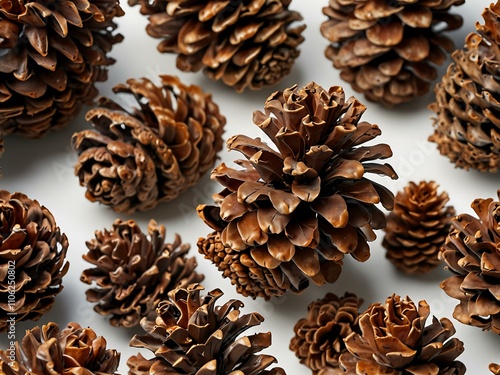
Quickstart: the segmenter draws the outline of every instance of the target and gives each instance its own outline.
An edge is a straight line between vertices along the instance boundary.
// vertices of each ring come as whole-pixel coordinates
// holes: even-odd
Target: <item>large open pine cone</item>
[[[32,138],[42,137],[47,131],[63,127],[75,117],[83,104],[92,104],[98,93],[94,83],[107,80],[107,67],[116,61],[108,56],[114,44],[122,41],[122,36],[114,33],[116,26],[113,19],[124,14],[117,0],[68,0],[0,0],[0,130],[6,134],[16,133]]]
[[[56,323],[52,322],[45,325],[28,330],[23,338],[6,351],[0,351],[0,373],[4,375],[53,375],[57,374],[66,375],[115,375],[120,361],[120,353],[113,349],[106,348],[107,343],[104,337],[98,335],[90,328],[82,328],[79,324],[72,322],[65,328],[61,330]]]
[[[37,201],[31,199],[19,192],[13,193],[0,189],[0,331],[4,331],[10,327],[11,319],[14,313],[16,321],[29,320],[37,320],[51,308],[55,300],[55,296],[62,291],[62,278],[68,271],[69,263],[65,261],[67,250],[69,245],[67,237],[60,231],[51,212]]]
[[[293,65],[300,52],[298,47],[303,41],[302,32],[306,26],[294,23],[303,19],[299,13],[288,9],[292,0],[252,0],[220,1],[190,0],[129,0],[130,5],[140,5],[142,14],[149,15],[149,23],[146,30],[149,35],[162,40],[157,49],[163,53],[173,53],[177,55],[177,67],[184,72],[195,72],[200,70],[211,79],[219,80],[241,92],[246,88],[257,89],[277,83],[290,72]]]
[[[500,94],[500,76],[499,72],[500,56],[500,0],[492,4],[482,12],[484,24],[476,23],[476,32],[471,33],[466,37],[464,48],[456,50],[452,55],[453,61],[449,66],[446,73],[435,87],[436,101],[428,107],[437,115],[433,119],[434,132],[428,139],[436,143],[440,153],[450,159],[456,166],[467,170],[471,168],[484,172],[497,172],[500,168],[500,119],[497,99]]]
[[[460,214],[451,221],[452,227],[439,255],[446,263],[448,268],[454,275],[441,282],[441,287],[448,296],[458,299],[459,303],[454,310],[453,317],[462,323],[500,334],[500,210],[500,202],[492,199],[478,199],[474,200],[471,206],[478,218],[468,214]],[[497,193],[500,201],[500,189]]]
[[[201,176],[212,168],[223,143],[222,134],[226,119],[219,112],[218,106],[213,102],[210,94],[204,93],[200,87],[195,85],[185,86],[177,77],[161,75],[161,85],[156,85],[146,78],[138,79],[129,79],[126,84],[121,84],[114,87],[114,92],[132,95],[137,106],[128,111],[109,98],[99,98],[99,106],[87,112],[86,118],[96,129],[77,132],[72,136],[72,144],[78,154],[78,160],[75,166],[75,173],[78,177],[81,185],[86,187],[86,197],[91,201],[96,201],[109,206],[117,212],[145,211],[153,208],[161,202],[166,202],[175,198],[182,192],[197,183]]]
[[[242,335],[245,330],[258,326],[265,319],[257,312],[241,315],[242,302],[238,300],[230,300],[222,305],[216,306],[216,302],[224,294],[217,288],[204,296],[199,295],[204,288],[198,284],[192,284],[185,288],[177,288],[169,293],[169,299],[160,303],[157,309],[157,319],[153,322],[143,318],[141,325],[147,333],[143,335],[135,335],[130,342],[131,346],[151,350],[156,356],[147,361],[141,354],[130,357],[128,363],[131,375],[201,374],[208,375],[225,374],[260,375],[285,375],[284,369],[278,367],[268,368],[277,361],[274,356],[258,353],[271,345],[271,333],[255,333],[249,336]]]
[[[174,243],[165,243],[166,227],[157,224],[155,220],[150,220],[148,227],[148,235],[142,232],[137,223],[133,220],[124,221],[116,219],[111,230],[95,231],[95,239],[85,242],[89,250],[82,258],[96,267],[84,270],[81,276],[81,280],[88,284],[96,283],[96,287],[90,289],[86,292],[87,300],[91,302],[97,302],[94,308],[99,314],[111,316],[110,323],[115,326],[123,326],[130,327],[138,325],[142,317],[153,315],[158,304],[162,300],[167,299],[168,292],[176,287],[202,281],[204,276],[194,271],[197,265],[195,257],[185,258],[191,246],[181,242],[180,236],[176,234]]]
[[[329,19],[321,24],[321,34],[332,43],[325,50],[326,57],[332,61],[335,68],[339,69],[341,78],[350,83],[353,89],[364,94],[369,101],[378,102],[387,107],[410,101],[427,93],[437,76],[436,66],[442,65],[454,47],[452,40],[444,35],[443,31],[454,30],[462,26],[462,17],[448,13],[451,6],[463,4],[465,0],[330,0],[328,7],[323,8],[323,12]]]
[[[275,144],[276,150],[270,147],[259,138],[237,135],[230,138],[227,143],[229,149],[241,152],[248,160],[236,160],[242,169],[233,169],[223,163],[213,170],[211,177],[224,186],[224,190],[214,196],[215,205],[201,205],[197,208],[199,216],[214,230],[220,233],[221,246],[204,245],[204,240],[199,241],[199,251],[214,262],[220,270],[226,270],[235,261],[242,268],[232,280],[245,295],[268,298],[281,295],[288,290],[299,293],[305,289],[311,280],[318,285],[335,282],[341,271],[342,260],[347,253],[360,261],[368,260],[370,254],[368,243],[376,238],[374,230],[383,228],[386,223],[385,215],[376,205],[380,203],[387,209],[392,209],[394,196],[386,187],[369,179],[371,173],[394,178],[398,177],[390,165],[377,163],[377,159],[386,159],[393,153],[387,144],[363,145],[381,134],[379,126],[359,120],[367,107],[352,97],[346,100],[343,88],[336,86],[326,90],[312,82],[302,88],[292,87],[281,92],[275,92],[266,101],[265,112],[255,111],[253,121]],[[221,256],[221,248],[228,248],[232,253],[230,257]],[[264,289],[259,273],[265,275],[268,288]],[[205,240],[212,242],[217,236]]]
[[[361,333],[353,332],[344,340],[347,350],[340,357],[340,365],[347,374],[360,374],[369,375],[392,374],[396,375],[403,374],[423,375],[434,374],[464,375],[466,370],[464,364],[456,359],[464,350],[463,343],[457,338],[451,338],[455,333],[455,329],[451,321],[444,317],[439,320],[434,316],[431,324],[426,326],[426,321],[430,313],[430,308],[426,301],[420,301],[417,306],[409,297],[402,298],[394,294],[387,298],[384,304],[374,302],[359,318],[359,326]]]
[[[450,229],[450,222],[455,213],[454,207],[445,205],[449,200],[449,195],[445,192],[438,193],[438,184],[433,181],[428,182],[424,181],[417,183],[410,181],[403,190],[398,192],[395,197],[394,209],[388,215],[384,238],[382,244],[386,250],[386,257],[398,268],[407,274],[417,274],[429,272],[440,264],[439,253],[441,247],[444,243]]]

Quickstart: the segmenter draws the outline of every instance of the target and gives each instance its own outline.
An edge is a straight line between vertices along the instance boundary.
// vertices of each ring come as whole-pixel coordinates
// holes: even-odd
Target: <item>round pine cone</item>
[[[52,307],[56,295],[62,291],[62,278],[68,272],[69,264],[65,259],[69,243],[66,235],[61,233],[51,212],[37,201],[29,198],[24,194],[17,192],[12,194],[4,190],[0,190],[0,302],[0,332],[6,330],[10,327],[12,314],[15,314],[16,322],[27,320],[37,320]]]
[[[294,327],[294,336],[290,342],[289,348],[294,352],[301,362],[311,369],[314,375],[343,373],[339,368],[339,357],[345,350],[344,338],[353,332],[359,333],[358,320],[358,310],[363,301],[354,294],[346,292],[342,298],[332,293],[327,293],[324,298],[309,303],[307,317],[299,320]]]
[[[242,301],[232,299],[220,306],[214,306],[223,293],[217,288],[203,297],[199,294],[204,288],[198,284],[192,284],[185,288],[177,288],[169,293],[169,300],[161,301],[157,309],[157,319],[153,322],[143,318],[141,325],[146,332],[146,335],[134,335],[129,346],[151,350],[156,356],[147,361],[141,354],[130,357],[127,362],[131,375],[143,375],[154,374],[161,375],[174,374],[220,374],[285,375],[284,369],[278,367],[268,368],[277,361],[274,356],[256,353],[271,346],[271,333],[256,333],[250,336],[241,336],[244,331],[260,324],[265,319],[257,312],[241,315]]]
[[[78,1],[48,0],[9,1],[2,0],[0,7],[0,130],[5,134],[19,134],[32,138],[38,138],[44,135],[50,130],[58,129],[68,124],[80,111],[82,104],[92,104],[98,93],[94,83],[105,81],[107,77],[107,67],[116,61],[107,56],[113,45],[122,41],[123,36],[113,33],[117,26],[112,20],[124,14],[117,0],[105,0],[101,1],[87,0]]]
[[[0,351],[0,373],[7,375],[43,375],[66,374],[80,374],[84,375],[93,374],[106,375],[116,374],[120,359],[120,353],[113,349],[106,349],[106,338],[97,335],[91,328],[83,328],[78,324],[73,322],[61,331],[57,323],[51,322],[45,325],[28,330],[22,340],[15,343],[14,348],[4,351]]]
[[[358,261],[366,261],[370,255],[368,243],[376,238],[374,230],[383,228],[386,223],[386,216],[376,205],[380,203],[387,209],[392,209],[394,196],[386,187],[369,179],[371,173],[394,178],[398,177],[390,165],[377,163],[377,159],[384,159],[393,155],[387,144],[363,145],[381,134],[379,126],[360,120],[366,108],[353,97],[346,100],[342,87],[331,87],[328,91],[312,82],[300,89],[295,86],[282,92],[275,92],[266,100],[265,113],[255,111],[253,121],[276,145],[276,150],[270,147],[259,138],[254,139],[243,135],[235,135],[227,141],[228,149],[240,151],[248,160],[236,160],[242,169],[233,169],[223,163],[213,170],[211,177],[225,188],[215,197],[215,205],[198,205],[198,215],[214,230],[219,232],[222,245],[234,250],[232,256],[222,259],[215,250],[204,255],[216,255],[212,260],[221,269],[231,269],[230,264],[234,262],[249,267],[243,271],[256,273],[255,268],[263,268],[270,288],[263,290],[260,282],[244,286],[246,295],[255,297],[264,295],[266,299],[281,295],[288,289],[298,294],[308,286],[310,279],[318,285],[335,282],[341,272],[342,258],[349,253]],[[245,281],[252,282],[255,277],[244,277]],[[238,282],[239,274],[231,280]],[[200,252],[210,247],[202,246]]]
[[[438,195],[438,186],[435,181],[417,183],[411,182],[401,191],[396,194],[393,212],[388,213],[386,232],[382,244],[386,250],[386,257],[398,268],[408,274],[422,274],[430,271],[440,264],[439,254],[440,248],[444,243],[450,229],[450,222],[455,213],[453,206],[445,206],[449,199],[448,195],[445,191]]]
[[[452,219],[451,223],[452,227],[438,256],[445,261],[447,267],[454,275],[441,282],[441,287],[447,295],[460,301],[454,310],[453,317],[462,323],[500,334],[500,295],[498,291],[500,286],[500,202],[492,199],[482,199],[478,198],[470,205],[479,218],[474,217],[468,214],[461,214]],[[500,201],[500,189],[497,193]]]
[[[453,61],[449,66],[441,81],[435,86],[436,101],[428,106],[436,115],[433,119],[434,132],[428,139],[436,143],[440,153],[450,159],[456,166],[467,170],[471,168],[484,172],[496,173],[500,168],[500,136],[497,98],[500,94],[500,76],[498,67],[500,63],[500,0],[496,4],[492,4],[482,12],[484,24],[476,23],[476,32],[471,33],[466,37],[464,48],[456,50],[452,55]]]
[[[368,100],[390,107],[412,100],[429,92],[432,83],[437,77],[437,66],[442,65],[454,47],[453,40],[443,35],[443,31],[455,30],[462,26],[463,22],[461,16],[448,13],[451,6],[463,4],[465,0],[410,1],[405,0],[329,0],[329,6],[323,8],[323,12],[329,19],[321,24],[321,34],[332,43],[325,50],[326,57],[332,61],[335,68],[340,70],[340,77],[351,85],[358,92],[363,93]]]
[[[430,313],[430,308],[426,301],[420,301],[417,307],[409,297],[403,298],[394,294],[387,298],[385,304],[375,303],[359,316],[359,326],[361,333],[353,332],[344,340],[347,350],[340,357],[340,365],[346,373],[351,374],[377,375],[382,374],[413,374],[417,375],[436,374],[463,375],[466,370],[464,364],[456,359],[464,350],[463,343],[457,338],[451,338],[455,333],[455,329],[451,321],[444,317],[439,320],[433,316],[432,324],[425,326],[426,321]]]
[[[203,281],[204,276],[194,271],[197,265],[195,258],[185,258],[190,248],[189,244],[181,244],[181,238],[176,233],[174,243],[165,245],[166,230],[164,226],[159,226],[154,220],[150,220],[148,227],[148,235],[144,234],[136,222],[132,220],[124,221],[118,219],[114,222],[111,230],[95,231],[95,238],[86,243],[89,250],[88,254],[83,255],[83,259],[96,266],[82,271],[81,280],[88,284],[96,283],[97,287],[89,289],[86,293],[88,301],[97,303],[94,308],[99,314],[111,316],[110,323],[115,326],[123,326],[130,327],[138,325],[142,317],[147,317],[153,314],[160,301],[167,298],[167,293],[178,286],[185,286],[191,283]]]
[[[86,118],[96,129],[77,132],[72,136],[72,144],[78,154],[78,160],[75,166],[75,173],[79,179],[80,185],[86,187],[86,197],[92,202],[96,201],[109,206],[117,212],[129,212],[150,210],[160,203],[170,201],[188,188],[196,184],[202,175],[213,167],[218,153],[222,148],[222,132],[227,119],[219,113],[219,107],[211,100],[211,95],[203,93],[202,89],[196,85],[186,86],[176,77],[163,75],[159,87],[146,78],[128,80],[126,85],[122,84],[114,87],[114,93],[131,94],[138,105],[129,112],[113,101],[107,98],[100,98],[98,107],[87,112]]]
[[[288,9],[291,0],[210,1],[201,0],[128,0],[131,6],[139,4],[141,13],[149,16],[149,23],[146,29],[149,35],[162,40],[157,49],[163,53],[173,53],[177,55],[177,67],[183,72],[196,72],[202,70],[204,74],[214,80],[220,80],[240,93],[247,88],[254,90],[275,84],[290,72],[300,52],[298,46],[305,40],[302,35],[305,25],[293,25],[297,21],[303,20],[299,13]]]

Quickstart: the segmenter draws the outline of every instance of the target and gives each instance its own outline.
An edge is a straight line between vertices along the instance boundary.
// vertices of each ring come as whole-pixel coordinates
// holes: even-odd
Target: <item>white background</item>
[[[498,354],[500,338],[490,332],[483,332],[478,328],[465,326],[453,319],[451,314],[457,302],[443,293],[438,284],[451,274],[442,267],[424,276],[407,276],[398,271],[385,258],[385,249],[380,245],[383,233],[379,231],[377,240],[371,244],[371,257],[366,263],[358,263],[350,257],[346,258],[342,274],[335,284],[319,287],[311,286],[301,295],[288,294],[281,299],[268,302],[241,297],[211,263],[197,253],[196,240],[212,231],[196,216],[195,207],[201,203],[212,203],[211,195],[221,189],[207,175],[194,187],[175,200],[148,212],[130,215],[117,214],[109,208],[89,201],[84,197],[85,189],[79,185],[73,171],[76,155],[70,147],[70,138],[74,132],[91,126],[83,120],[83,113],[66,128],[36,140],[10,136],[5,139],[6,151],[0,161],[4,176],[0,181],[0,188],[24,193],[47,207],[53,214],[62,231],[67,234],[70,244],[68,256],[71,266],[63,281],[64,289],[57,297],[53,309],[37,322],[17,323],[17,338],[21,339],[26,329],[55,320],[61,327],[72,321],[91,328],[108,340],[108,347],[118,349],[122,354],[120,373],[127,373],[126,360],[139,350],[128,346],[131,336],[143,330],[112,327],[105,318],[94,312],[84,293],[88,286],[79,281],[81,271],[91,266],[80,258],[87,250],[85,241],[92,239],[96,230],[109,229],[116,218],[137,220],[145,232],[148,220],[153,218],[167,227],[167,241],[172,242],[175,233],[179,233],[183,241],[191,244],[191,255],[198,258],[198,272],[203,272],[206,277],[203,283],[207,291],[217,287],[225,292],[219,303],[235,298],[245,301],[243,312],[259,311],[266,320],[256,331],[272,331],[273,343],[267,352],[278,358],[278,364],[290,375],[308,374],[309,370],[301,364],[288,347],[296,320],[306,316],[308,303],[330,292],[342,295],[349,290],[364,299],[363,312],[371,302],[382,302],[393,293],[407,295],[415,302],[424,299],[430,304],[432,316],[451,318],[457,330],[456,337],[464,341],[465,351],[459,358],[472,374],[488,374],[488,363],[500,361]],[[227,119],[224,140],[235,134],[265,137],[252,122],[253,111],[262,109],[266,99],[271,92],[289,87],[296,83],[301,87],[312,80],[326,88],[335,85],[343,86],[348,96],[354,95],[369,107],[362,119],[379,125],[383,134],[374,142],[390,144],[394,155],[389,161],[401,177],[396,182],[386,178],[381,181],[395,193],[410,181],[435,180],[440,186],[440,191],[446,191],[457,213],[473,213],[469,204],[476,198],[497,198],[498,175],[458,169],[437,152],[435,145],[426,140],[432,132],[431,112],[426,108],[433,99],[433,92],[414,102],[391,110],[367,101],[339,78],[338,73],[323,53],[329,42],[320,35],[319,26],[326,18],[321,11],[327,0],[317,1],[294,0],[290,8],[301,12],[307,27],[304,33],[305,41],[300,47],[301,53],[290,75],[277,85],[260,91],[238,94],[221,83],[211,81],[201,73],[183,73],[176,69],[174,56],[159,53],[156,49],[158,41],[148,36],[145,30],[147,19],[139,13],[139,8],[121,4],[127,15],[118,19],[118,31],[125,37],[122,43],[114,47],[110,55],[118,60],[110,69],[108,81],[99,85],[100,93],[118,100],[111,92],[111,87],[130,78],[147,77],[156,81],[159,74],[178,75],[184,83],[201,85],[206,92],[210,92]],[[465,36],[474,30],[475,21],[482,21],[481,12],[490,1],[470,0],[465,4],[451,10],[464,16],[464,27],[450,34],[458,48],[463,46]],[[220,161],[230,162],[241,155],[224,149],[220,154]],[[7,339],[1,334],[1,348],[6,348]],[[148,359],[151,354],[145,350],[144,354]]]

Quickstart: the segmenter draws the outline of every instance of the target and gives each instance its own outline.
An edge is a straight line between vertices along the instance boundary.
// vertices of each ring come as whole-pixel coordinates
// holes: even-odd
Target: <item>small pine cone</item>
[[[495,375],[500,375],[500,365],[495,363],[490,363],[489,366],[489,370]]]
[[[455,359],[464,351],[463,342],[457,338],[451,338],[455,333],[455,329],[451,321],[444,317],[439,320],[433,316],[432,324],[425,326],[426,321],[430,313],[430,308],[426,301],[420,301],[417,307],[412,300],[407,297],[403,299],[395,294],[387,298],[385,304],[377,303],[372,304],[359,318],[359,326],[361,333],[353,332],[344,340],[347,350],[340,357],[340,365],[347,374],[360,374],[369,375],[392,374],[396,375],[409,374],[421,375],[434,374],[461,375],[465,374],[466,369],[463,363]]]
[[[370,255],[368,243],[376,238],[374,230],[383,228],[386,223],[386,216],[376,205],[380,203],[387,209],[392,209],[394,196],[386,187],[369,179],[371,173],[396,179],[397,175],[389,164],[378,164],[377,159],[384,159],[393,155],[387,144],[363,145],[381,134],[379,126],[360,120],[366,108],[353,97],[346,100],[342,87],[331,87],[328,91],[312,82],[300,89],[295,86],[282,92],[275,92],[267,100],[264,112],[254,111],[254,122],[276,146],[276,151],[258,138],[254,139],[244,135],[232,136],[227,143],[228,149],[241,152],[248,160],[236,160],[242,169],[233,169],[223,163],[212,171],[211,178],[225,187],[215,198],[215,205],[198,205],[198,214],[212,229],[220,233],[220,239],[224,247],[229,247],[236,255],[220,261],[226,263],[236,261],[249,267],[267,270],[259,273],[275,279],[266,283],[278,285],[276,297],[288,289],[298,294],[308,287],[310,279],[318,285],[335,282],[341,271],[342,260],[347,253],[359,261],[366,261]],[[229,264],[219,265],[219,269],[230,268]],[[259,292],[262,285],[256,285],[254,289]],[[245,286],[246,291],[251,291],[252,287]],[[272,297],[266,293],[265,298]]]
[[[185,86],[177,77],[164,75],[161,77],[161,85],[157,86],[146,78],[128,80],[126,85],[122,84],[114,87],[114,93],[131,94],[137,106],[128,111],[109,98],[100,98],[98,107],[87,112],[86,118],[96,129],[77,132],[72,136],[72,144],[78,154],[78,160],[75,166],[75,173],[79,179],[80,185],[86,187],[86,197],[93,202],[97,201],[110,207],[117,212],[148,211],[162,202],[171,201],[188,188],[196,184],[203,174],[213,167],[223,143],[222,134],[226,119],[219,112],[218,106],[213,102],[210,94],[205,94],[198,85]]]
[[[390,107],[413,100],[429,92],[432,83],[437,77],[437,66],[443,64],[454,47],[453,40],[443,35],[443,31],[455,30],[462,26],[463,21],[460,16],[448,13],[451,6],[463,4],[464,0],[411,1],[406,0],[329,0],[329,6],[323,8],[323,12],[329,19],[321,24],[321,34],[332,43],[325,50],[326,57],[332,61],[335,68],[340,70],[340,77],[350,84],[354,90],[364,94],[367,100],[379,103],[386,107]]]
[[[324,298],[309,303],[307,317],[299,320],[294,327],[294,336],[290,342],[289,348],[294,352],[301,362],[311,369],[314,375],[338,373],[343,373],[339,368],[339,357],[346,349],[343,339],[353,332],[359,333],[358,320],[358,310],[363,301],[354,294],[346,292],[343,297],[339,297],[332,293],[327,293]]]
[[[14,313],[16,322],[27,320],[37,320],[51,309],[56,297],[62,290],[62,278],[68,271],[69,263],[65,261],[67,250],[69,245],[67,237],[59,229],[51,212],[37,201],[29,198],[24,194],[17,192],[12,194],[0,189],[0,332],[7,330],[12,323],[11,319]]]
[[[471,33],[466,37],[464,48],[456,50],[452,55],[453,62],[449,66],[441,81],[436,85],[434,91],[437,100],[428,107],[437,115],[433,119],[434,133],[429,137],[430,141],[436,143],[440,154],[449,158],[456,166],[467,170],[471,168],[484,172],[496,173],[500,168],[500,135],[497,97],[500,95],[500,76],[498,67],[500,63],[500,0],[496,4],[492,4],[482,12],[484,24],[476,23],[476,32]]]
[[[108,55],[114,44],[121,42],[123,38],[120,34],[113,34],[117,26],[113,19],[124,14],[117,0],[68,0],[13,0],[1,2],[0,11],[0,130],[6,134],[18,134],[31,138],[40,138],[49,131],[64,127],[77,115],[83,104],[92,105],[98,93],[95,83],[105,81],[107,77],[107,67],[116,61]]]
[[[268,368],[277,361],[274,356],[256,353],[271,346],[271,333],[256,333],[250,336],[240,335],[246,330],[262,323],[264,319],[258,312],[241,315],[242,301],[232,299],[221,306],[214,306],[223,293],[217,288],[202,297],[200,293],[204,288],[198,284],[192,284],[185,288],[177,288],[169,293],[169,300],[161,301],[157,309],[157,319],[153,322],[143,318],[141,325],[146,332],[146,335],[134,335],[129,346],[148,349],[155,353],[155,357],[149,360],[139,355],[130,357],[128,363],[131,375],[203,374],[208,375],[212,374],[285,375],[284,369],[278,367]]]
[[[149,35],[162,40],[157,49],[163,53],[172,53],[177,55],[177,67],[183,72],[196,72],[202,70],[204,74],[214,80],[218,80],[240,92],[248,88],[254,90],[275,84],[289,74],[300,52],[298,46],[305,40],[302,35],[305,25],[294,25],[303,19],[299,13],[288,9],[291,0],[210,1],[200,0],[129,0],[130,5],[140,5],[142,14],[149,16],[149,23],[146,29]]]
[[[492,199],[482,199],[478,198],[470,205],[479,218],[466,214],[461,214],[452,219],[450,232],[439,254],[453,275],[442,282],[441,287],[448,296],[459,300],[459,304],[454,309],[453,317],[462,323],[500,334],[500,295],[498,291],[500,286],[500,202]],[[497,193],[500,201],[500,189]]]
[[[453,206],[445,206],[449,199],[448,195],[445,191],[438,195],[438,186],[436,182],[422,181],[418,184],[411,182],[401,191],[396,194],[393,212],[388,213],[386,232],[382,244],[387,251],[386,256],[396,267],[408,274],[420,274],[429,272],[440,264],[439,254],[440,248],[444,243],[450,229],[450,222],[455,213]]]
[[[67,375],[73,374],[90,375],[108,375],[116,374],[120,360],[120,353],[113,349],[107,349],[105,338],[96,334],[91,328],[82,328],[79,324],[71,322],[62,331],[56,323],[51,322],[45,325],[28,330],[22,340],[15,343],[14,348],[7,351],[0,351],[0,373],[6,375],[52,375],[56,374]]]
[[[99,314],[111,316],[110,323],[114,326],[123,326],[130,327],[138,325],[142,317],[147,317],[154,312],[160,301],[167,298],[168,292],[176,287],[202,281],[204,276],[195,272],[197,265],[195,257],[185,258],[190,248],[189,244],[181,244],[181,238],[176,233],[174,244],[165,243],[166,231],[165,227],[157,224],[155,220],[150,220],[148,227],[148,235],[144,234],[134,220],[123,221],[116,219],[111,230],[95,231],[95,239],[86,242],[89,252],[83,255],[83,259],[96,266],[82,271],[81,280],[88,284],[96,283],[97,287],[87,290],[86,295],[88,301],[97,303],[94,308]]]

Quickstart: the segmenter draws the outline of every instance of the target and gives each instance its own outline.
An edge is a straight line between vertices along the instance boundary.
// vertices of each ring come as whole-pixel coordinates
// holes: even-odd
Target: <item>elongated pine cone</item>
[[[359,333],[358,321],[359,315],[359,308],[363,301],[354,294],[346,292],[341,298],[332,293],[327,293],[324,298],[309,303],[307,317],[300,319],[294,326],[294,335],[290,342],[289,347],[301,362],[311,369],[314,375],[329,374],[343,374],[339,367],[339,357],[346,349],[343,339],[353,332]]]
[[[429,108],[436,114],[433,120],[434,133],[429,137],[430,141],[436,143],[440,154],[449,158],[456,166],[467,170],[471,168],[484,172],[496,173],[500,168],[500,116],[498,116],[498,103],[496,97],[500,96],[500,76],[499,72],[500,56],[500,0],[491,5],[482,12],[485,24],[476,23],[476,32],[471,33],[466,37],[464,47],[453,52],[452,57],[453,61],[448,67],[446,73],[434,89],[436,102],[430,104]]]
[[[109,98],[100,98],[98,107],[87,112],[86,119],[91,122],[95,129],[76,132],[72,138],[72,144],[78,155],[75,172],[79,179],[80,185],[86,187],[86,197],[93,202],[97,201],[110,207],[117,212],[148,211],[160,203],[171,201],[188,188],[196,184],[202,175],[213,167],[218,153],[222,148],[222,132],[227,119],[219,113],[219,108],[212,100],[210,94],[204,93],[200,87],[195,85],[185,86],[176,76],[161,75],[161,85],[156,85],[146,78],[138,79],[129,79],[126,84],[121,84],[114,87],[114,93],[130,94],[137,106],[128,111]]]
[[[333,62],[334,67],[340,70],[340,77],[350,84],[354,90],[364,94],[367,100],[379,103],[386,107],[390,107],[414,100],[430,91],[431,85],[437,77],[437,67],[445,62],[449,53],[454,49],[454,42],[444,35],[444,31],[449,31],[461,28],[463,21],[459,15],[449,14],[451,6],[464,4],[464,0],[329,0],[329,5],[323,8],[323,13],[329,18],[321,24],[321,33],[330,43],[325,52],[326,57]]]
[[[107,77],[107,67],[116,61],[108,55],[113,45],[122,41],[123,37],[119,34],[113,33],[117,26],[113,21],[124,14],[117,0],[68,0],[0,0],[0,129],[5,135],[15,133],[31,138],[39,138],[49,131],[65,127],[77,114],[83,104],[92,105],[98,93],[95,83],[105,81]]]
[[[445,192],[438,193],[438,184],[433,181],[422,181],[418,183],[411,182],[395,195],[394,209],[388,215],[384,238],[382,244],[386,251],[386,258],[399,269],[408,274],[419,274],[426,273],[437,267],[442,262],[439,258],[439,252],[450,230],[450,222],[455,213],[454,207],[445,205],[449,200],[449,195]]]
[[[115,375],[119,365],[120,359],[120,353],[113,349],[108,349],[105,338],[96,334],[91,328],[84,328],[73,322],[69,323],[62,331],[56,323],[51,322],[45,325],[28,330],[22,340],[16,342],[6,351],[0,351],[0,373],[7,375],[52,375],[56,374],[67,375],[77,374],[86,375]]]
[[[127,363],[130,369],[129,374],[134,375],[200,374],[285,375],[285,371],[279,367],[268,368],[277,361],[274,356],[257,353],[271,346],[271,333],[256,333],[249,336],[242,336],[243,332],[262,323],[264,319],[259,313],[241,314],[242,301],[232,299],[222,305],[216,306],[217,301],[224,293],[217,288],[203,296],[199,295],[204,288],[198,284],[192,284],[185,288],[177,288],[169,293],[169,300],[162,301],[157,308],[157,319],[153,322],[143,318],[140,325],[146,330],[146,335],[134,335],[129,346],[151,350],[156,356],[148,360],[140,354],[130,357]]]
[[[255,111],[253,121],[275,145],[275,150],[261,140],[242,135],[233,136],[227,142],[228,148],[242,153],[249,160],[235,160],[241,169],[233,169],[223,163],[214,169],[211,178],[224,186],[224,190],[214,196],[215,205],[198,205],[198,213],[207,225],[220,234],[221,245],[212,246],[203,240],[198,241],[199,252],[213,261],[225,277],[234,262],[239,269],[231,280],[245,296],[269,298],[282,295],[288,290],[300,294],[312,281],[318,285],[335,282],[341,272],[342,260],[347,253],[359,261],[366,261],[370,255],[369,242],[376,238],[374,230],[383,228],[386,223],[386,216],[377,206],[380,202],[385,209],[392,209],[394,196],[386,187],[369,179],[371,173],[396,179],[397,175],[390,165],[377,163],[377,159],[386,159],[393,153],[387,144],[363,145],[381,134],[379,126],[359,120],[367,107],[352,97],[346,100],[343,88],[336,86],[326,90],[312,82],[302,88],[292,87],[281,92],[275,92],[266,101],[265,112]],[[222,248],[229,250],[227,258],[221,252]],[[259,281],[260,274],[267,280]],[[205,240],[212,242],[215,237]]]
[[[432,324],[426,326],[426,321],[430,313],[430,308],[426,301],[420,301],[417,306],[409,297],[402,298],[394,294],[387,298],[384,304],[374,302],[359,318],[359,326],[361,333],[353,332],[344,340],[347,350],[340,357],[340,365],[347,374],[357,374],[372,375],[389,374],[400,375],[407,374],[422,375],[435,374],[464,375],[466,370],[464,364],[456,359],[464,350],[463,342],[457,338],[451,338],[455,333],[455,329],[451,321],[444,317],[439,319],[432,317]]]
[[[85,242],[89,250],[82,258],[96,267],[82,271],[81,280],[89,285],[95,283],[97,286],[86,291],[87,301],[98,303],[94,307],[95,311],[106,316],[111,316],[110,323],[115,326],[123,326],[130,327],[138,325],[142,317],[153,316],[160,301],[168,297],[168,292],[179,286],[184,286],[202,281],[204,276],[195,272],[197,265],[195,257],[185,258],[191,246],[181,242],[180,236],[176,233],[174,243],[165,243],[166,228],[153,220],[149,222],[147,235],[142,232],[138,224],[133,220],[124,221],[116,219],[111,230],[95,231],[95,239]]]
[[[290,0],[207,1],[203,0],[129,0],[129,4],[133,6],[139,4],[141,13],[150,17],[146,30],[151,37],[162,39],[157,49],[163,53],[172,53],[177,55],[177,68],[185,72],[196,72],[201,70],[207,76],[214,80],[218,80],[240,92],[248,88],[254,90],[275,84],[289,74],[300,52],[298,46],[305,40],[302,35],[305,25],[295,25],[303,19],[298,12],[289,10]]]
[[[468,214],[461,214],[455,217],[451,222],[452,227],[439,255],[453,275],[442,282],[441,287],[447,295],[458,300],[459,304],[454,309],[453,317],[462,323],[500,334],[500,281],[500,202],[491,198],[485,199],[478,198],[473,201],[471,205],[478,218]],[[500,201],[500,189],[497,193]]]
[[[52,214],[45,206],[41,206],[38,201],[31,199],[24,194],[18,192],[12,193],[0,189],[0,332],[9,329],[12,325],[13,315],[16,322],[27,320],[37,320],[52,308],[57,294],[61,293],[63,276],[67,273],[70,264],[65,259],[69,243],[65,234],[61,233]]]

